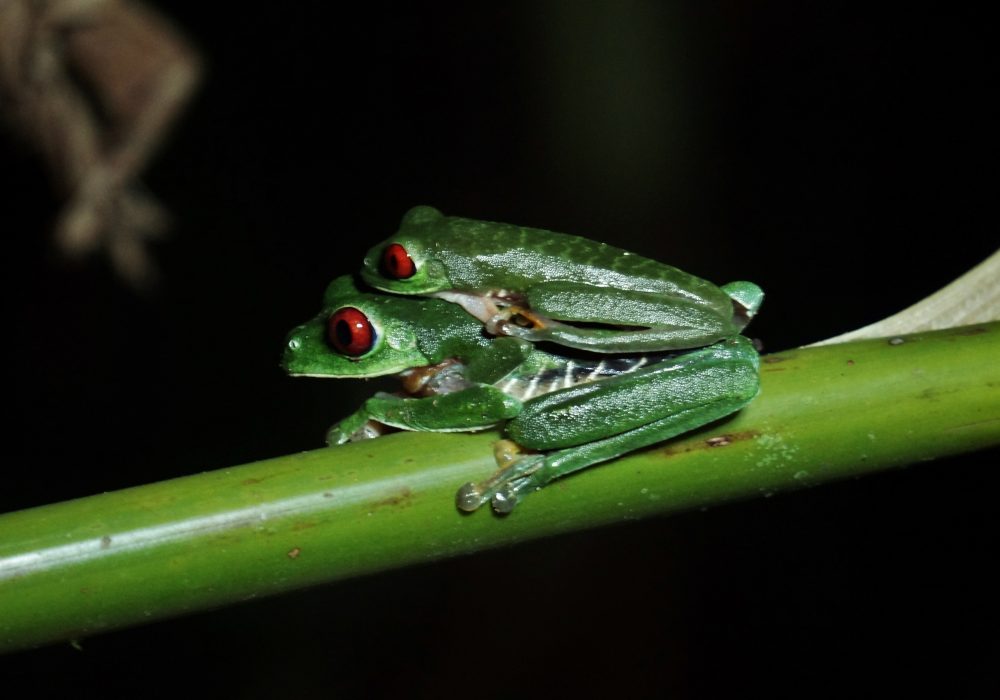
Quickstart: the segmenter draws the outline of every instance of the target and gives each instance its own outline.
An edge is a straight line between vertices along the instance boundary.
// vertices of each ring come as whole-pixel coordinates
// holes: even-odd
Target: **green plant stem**
[[[463,482],[482,478],[494,468],[490,446],[498,434],[399,434],[337,448],[318,450],[0,516],[0,649],[28,647],[366,573],[485,549],[547,535],[797,488],[1000,443],[1000,323],[902,337],[795,350],[764,357],[761,396],[736,416],[691,434],[562,480],[525,499],[509,517],[498,517],[485,508],[465,516],[453,506],[454,491]]]

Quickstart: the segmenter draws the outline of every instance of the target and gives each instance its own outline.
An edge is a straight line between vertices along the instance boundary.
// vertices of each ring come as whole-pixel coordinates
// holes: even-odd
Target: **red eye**
[[[415,264],[404,247],[396,242],[388,246],[384,251],[382,260],[383,268],[383,272],[389,277],[396,279],[406,279],[411,277],[415,274],[416,270]]]
[[[368,352],[374,344],[376,333],[371,323],[364,313],[353,307],[343,307],[336,312],[328,319],[327,336],[328,342],[340,353],[354,357],[360,356]]]

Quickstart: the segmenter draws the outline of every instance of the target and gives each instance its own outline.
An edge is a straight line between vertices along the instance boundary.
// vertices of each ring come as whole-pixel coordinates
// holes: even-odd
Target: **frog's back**
[[[578,236],[508,224],[479,221],[457,217],[444,217],[424,242],[448,270],[449,277],[456,288],[478,292],[501,288],[524,290],[543,282],[563,282],[663,294],[694,303],[729,308],[731,301],[716,285],[671,266],[610,245]]]

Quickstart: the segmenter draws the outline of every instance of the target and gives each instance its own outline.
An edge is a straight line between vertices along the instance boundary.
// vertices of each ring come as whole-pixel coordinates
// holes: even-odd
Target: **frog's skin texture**
[[[557,478],[688,431],[741,409],[757,395],[759,358],[750,341],[739,335],[700,349],[678,354],[604,356],[587,354],[571,357],[549,353],[524,340],[507,337],[492,339],[483,333],[482,324],[453,304],[440,300],[359,292],[349,276],[335,280],[326,291],[323,313],[290,332],[282,365],[291,375],[342,378],[400,375],[405,390],[401,395],[377,394],[355,412],[329,429],[328,443],[335,444],[378,436],[378,424],[419,431],[469,431],[500,425],[512,442],[502,441],[495,454],[500,470],[481,483],[462,486],[456,498],[459,509],[472,510],[491,500],[497,512],[509,512],[523,495]],[[350,330],[360,313],[375,332]]]
[[[375,288],[392,293],[437,296],[460,305],[483,323],[490,333],[517,337],[530,341],[548,341],[567,347],[607,353],[668,351],[705,346],[739,334],[760,305],[763,294],[752,282],[736,282],[720,287],[668,265],[604,244],[576,236],[505,224],[450,217],[433,208],[422,205],[407,212],[397,233],[367,252],[361,274],[363,279]]]

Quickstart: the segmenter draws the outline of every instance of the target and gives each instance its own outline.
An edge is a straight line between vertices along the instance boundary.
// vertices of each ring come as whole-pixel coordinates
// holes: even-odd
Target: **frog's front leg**
[[[361,409],[332,427],[327,434],[328,445],[340,444],[357,438],[358,433],[370,420],[405,430],[435,432],[468,431],[487,428],[518,415],[523,407],[520,401],[489,385],[477,385],[454,393],[424,398],[407,398],[381,393],[365,401]]]
[[[521,496],[560,477],[694,429],[735,412],[751,401],[759,390],[759,359],[750,342],[742,336],[659,363],[628,375],[558,391],[527,402],[520,416],[508,423],[508,433],[518,444],[528,448],[554,451],[523,456],[479,484],[465,484],[457,494],[457,506],[463,510],[473,510],[489,500],[498,512],[510,512]]]

